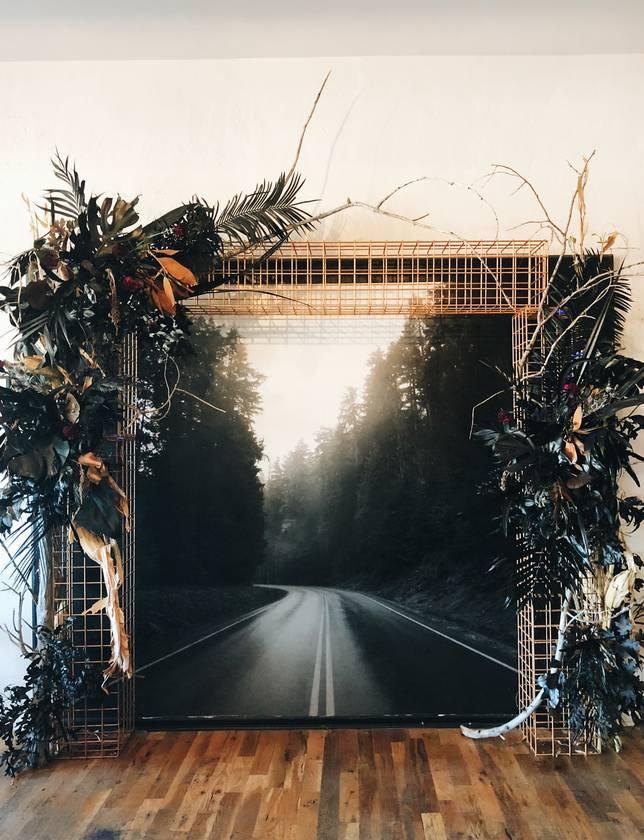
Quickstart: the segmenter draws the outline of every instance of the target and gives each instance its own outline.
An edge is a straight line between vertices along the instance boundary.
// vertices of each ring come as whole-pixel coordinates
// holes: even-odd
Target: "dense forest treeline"
[[[263,452],[252,423],[261,406],[259,388],[262,378],[249,364],[246,348],[235,330],[226,332],[206,322],[196,321],[191,341],[195,351],[178,360],[180,378],[167,415],[160,423],[156,452],[149,457],[145,472],[137,479],[137,522],[140,538],[137,547],[137,576],[142,585],[194,584],[219,585],[251,582],[264,558],[265,545],[262,484],[260,480],[260,468]],[[167,375],[171,386],[176,382],[176,372],[171,368]]]
[[[509,321],[506,317],[462,317],[408,321],[400,338],[385,351],[374,353],[362,389],[348,388],[335,427],[321,429],[313,448],[299,442],[284,461],[268,465],[252,422],[261,408],[259,389],[262,378],[250,365],[240,335],[198,322],[193,339],[199,352],[180,361],[180,387],[160,428],[160,451],[151,458],[147,474],[139,478],[139,565],[139,581],[143,586],[189,584],[216,586],[254,582],[356,587],[388,594],[387,586],[413,579],[416,589],[435,590],[442,599],[450,587],[459,590],[461,603],[476,597],[487,606],[502,606],[506,581],[481,574],[503,547],[496,529],[497,501],[479,490],[489,472],[489,453],[469,437],[472,406],[502,386],[494,366],[509,369]],[[498,412],[499,400],[483,406],[476,418],[483,426]]]
[[[376,584],[402,575],[414,568],[430,563],[433,576],[441,577],[466,570],[478,586],[482,564],[488,566],[500,547],[495,522],[495,500],[478,491],[489,471],[489,455],[478,443],[469,440],[472,406],[499,388],[499,374],[480,359],[508,369],[508,320],[468,317],[408,321],[402,336],[385,351],[373,355],[362,394],[353,387],[347,391],[335,428],[321,430],[313,449],[300,443],[284,461],[273,465],[265,490],[268,555],[263,571],[264,580],[339,586],[353,577]],[[477,420],[481,421],[499,409],[493,402],[482,408]]]

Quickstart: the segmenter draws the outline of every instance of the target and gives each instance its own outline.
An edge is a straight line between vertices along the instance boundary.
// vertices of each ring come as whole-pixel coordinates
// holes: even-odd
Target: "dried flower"
[[[123,288],[127,291],[132,292],[142,288],[144,284],[143,285],[143,281],[137,278],[128,275],[122,278],[122,282]]]
[[[63,426],[62,430],[62,434],[65,439],[69,441],[73,441],[77,439],[80,435],[80,425],[77,423],[68,423]]]

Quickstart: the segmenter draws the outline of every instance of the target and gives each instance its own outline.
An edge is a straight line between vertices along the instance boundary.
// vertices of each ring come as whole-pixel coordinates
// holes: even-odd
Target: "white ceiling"
[[[403,0],[226,0],[51,0],[0,0],[0,60],[218,58],[374,55],[585,54],[644,52],[644,2],[637,0]]]

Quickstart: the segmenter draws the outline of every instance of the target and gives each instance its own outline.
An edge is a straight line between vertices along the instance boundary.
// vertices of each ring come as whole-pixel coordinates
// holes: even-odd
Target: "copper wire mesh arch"
[[[186,302],[191,314],[214,317],[240,315],[256,318],[284,319],[312,315],[316,318],[474,315],[512,314],[512,358],[515,365],[522,356],[535,324],[535,314],[548,280],[548,246],[543,240],[504,240],[450,241],[350,242],[289,242],[260,264],[261,252],[249,252],[229,259],[209,277],[222,283],[214,291]],[[74,643],[101,666],[109,659],[109,631],[103,615],[87,616],[84,611],[99,597],[100,575],[78,549],[67,544],[61,533],[55,541],[54,605],[59,619],[74,618]],[[136,340],[129,337],[121,351],[121,373],[124,377],[123,416],[112,450],[106,454],[131,500],[133,528],[122,537],[125,577],[122,598],[134,661],[134,582],[135,464]],[[134,727],[134,681],[120,681],[100,707],[84,705],[73,710],[69,722],[76,735],[67,752],[76,757],[115,756]],[[518,615],[518,699],[521,707],[532,700],[537,676],[547,669],[558,627],[558,605],[530,603]],[[534,754],[572,753],[571,741],[565,716],[556,719],[542,710],[524,724],[523,733]]]

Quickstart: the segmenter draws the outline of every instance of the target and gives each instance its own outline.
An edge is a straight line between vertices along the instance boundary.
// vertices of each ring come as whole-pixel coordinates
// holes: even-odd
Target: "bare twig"
[[[476,410],[501,395],[512,390],[513,386],[511,385],[499,390],[477,403],[473,405],[471,412],[471,423],[468,438],[472,438],[475,421],[475,416]]]
[[[322,94],[329,78],[331,74],[331,70],[329,70],[326,75],[316,96],[309,114],[301,131],[293,162],[288,172],[286,180],[288,182],[294,173],[298,164],[304,139],[309,125],[313,117]]]
[[[566,222],[563,228],[555,223],[546,208],[539,194],[531,182],[514,169],[503,165],[495,165],[497,170],[518,178],[527,186],[535,197],[544,214],[547,224],[560,236],[561,246],[561,252],[544,288],[537,309],[537,322],[520,360],[516,367],[516,373],[520,377],[540,336],[547,317],[544,313],[554,283],[567,250],[571,225],[575,207],[580,197],[580,182],[584,187],[587,181],[589,165],[595,153],[594,150],[591,155],[584,159],[584,164],[578,178],[577,185],[570,201]]]
[[[489,209],[493,216],[495,221],[495,234],[494,239],[499,239],[500,224],[497,212],[491,203],[471,184],[461,184],[451,180],[436,176],[420,176],[404,183],[396,187],[376,204],[377,210],[381,210],[384,204],[397,194],[406,188],[414,184],[422,182],[432,182],[441,183],[451,187],[456,187],[461,188],[471,193]],[[413,222],[420,221],[430,215],[427,213],[423,215],[409,220]]]
[[[223,409],[205,400],[191,392],[181,388],[176,387],[175,390],[177,392],[189,396],[195,400],[213,409],[218,412],[222,413],[226,413],[225,409]]]

